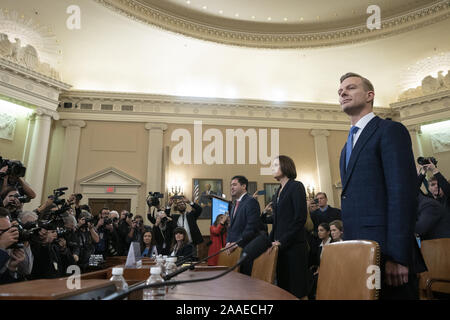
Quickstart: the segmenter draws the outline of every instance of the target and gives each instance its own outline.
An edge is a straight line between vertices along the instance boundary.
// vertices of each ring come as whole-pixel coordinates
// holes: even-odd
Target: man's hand
[[[167,206],[171,207],[174,201],[174,196],[172,196],[169,198],[168,205]]]
[[[191,201],[185,196],[184,195],[182,200],[187,204],[190,204]]]
[[[434,174],[438,173],[439,171],[433,163],[429,163],[431,164],[427,164],[423,166],[425,169],[430,171]]]
[[[11,257],[9,261],[8,268],[10,271],[15,272],[17,271],[17,268],[20,263],[25,260],[25,254],[23,249],[15,249],[11,251],[10,256]]]
[[[227,254],[229,255],[235,250],[237,246],[236,247],[235,242],[230,242],[232,243],[227,243],[225,247],[226,248],[230,248],[226,250]]]
[[[272,202],[269,202],[271,203],[267,203],[269,204],[265,207],[264,212],[271,213],[272,211]]]
[[[0,173],[6,173],[8,169],[8,166],[5,166],[0,169]]]
[[[258,191],[254,191],[256,192],[251,196],[255,199],[259,198],[258,197]]]
[[[4,232],[0,235],[0,248],[5,250],[7,248],[18,241],[19,235],[17,228],[10,228],[10,229]]]
[[[76,263],[80,260],[79,259],[78,255],[74,254],[73,255],[74,260]]]
[[[400,286],[404,284],[408,283],[408,274],[409,272],[408,267],[402,265],[391,261],[387,261],[385,266],[386,282],[388,285],[393,286]]]
[[[104,223],[104,218],[100,218],[102,219],[99,219],[96,227],[97,229],[101,227]]]

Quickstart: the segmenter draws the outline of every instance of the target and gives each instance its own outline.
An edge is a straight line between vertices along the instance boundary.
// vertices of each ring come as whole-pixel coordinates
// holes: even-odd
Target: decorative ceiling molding
[[[383,37],[395,35],[429,25],[446,19],[450,17],[450,0],[443,0],[429,6],[411,11],[402,15],[382,20],[380,29],[369,30],[365,24],[336,30],[313,32],[291,31],[287,32],[263,32],[249,31],[244,29],[236,30],[193,20],[173,14],[147,4],[145,5],[133,0],[93,0],[106,7],[131,19],[158,27],[172,32],[199,39],[230,45],[249,47],[278,49],[283,48],[307,48],[333,46],[371,40]]]
[[[391,104],[391,107],[394,112],[399,115],[399,120],[406,126],[413,126],[419,124],[423,124],[450,119],[450,90],[446,90],[404,101]]]
[[[36,72],[16,63],[0,57],[0,95],[5,96],[11,99],[20,101],[24,104],[51,110],[55,111],[57,108],[61,91],[70,89],[72,87],[67,84]]]
[[[342,112],[339,105],[319,103],[289,102],[277,102],[257,100],[185,97],[144,94],[82,91],[67,91],[60,96],[61,106],[67,103],[70,108],[61,107],[58,109],[61,119],[110,121],[149,122],[183,124],[193,124],[194,120],[202,120],[203,124],[237,126],[273,127],[348,130],[349,122],[347,115]],[[378,116],[395,118],[395,115],[390,108],[374,108]],[[124,104],[133,105],[133,111],[122,111],[120,106]],[[112,111],[106,111],[101,109],[102,104],[113,105]],[[81,109],[82,104],[92,104],[92,110]]]

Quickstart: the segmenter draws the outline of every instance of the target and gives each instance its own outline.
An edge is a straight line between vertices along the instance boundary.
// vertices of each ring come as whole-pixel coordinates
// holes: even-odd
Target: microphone
[[[192,269],[192,271],[195,267],[195,266],[225,251],[238,245],[243,239],[241,239],[234,244],[228,247],[223,248],[217,252],[205,258],[204,258],[197,262],[191,264],[187,266],[181,268],[163,277],[165,281],[170,279],[186,271],[187,270]],[[175,265],[179,266],[178,264]]]
[[[208,278],[193,279],[181,281],[170,281],[158,283],[149,284],[143,283],[128,287],[128,290],[114,293],[102,299],[103,300],[116,300],[121,299],[127,296],[132,292],[139,290],[150,288],[154,288],[164,286],[173,286],[182,284],[200,282],[218,279],[219,278],[229,273],[242,264],[245,260],[250,259],[255,259],[265,252],[271,245],[271,242],[266,235],[261,234],[253,240],[245,247],[241,256],[238,262],[234,266],[219,274]]]
[[[184,262],[189,261],[192,256],[194,255],[195,251],[195,250],[193,251],[188,255],[179,260],[175,263],[177,267],[182,265]],[[206,247],[209,247],[212,243],[212,241],[208,241],[206,244]]]

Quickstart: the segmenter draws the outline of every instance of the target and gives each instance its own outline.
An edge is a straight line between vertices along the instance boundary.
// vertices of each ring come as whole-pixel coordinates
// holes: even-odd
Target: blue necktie
[[[353,126],[352,126],[350,130],[349,135],[347,140],[346,149],[346,169],[347,169],[350,158],[352,152],[353,146],[353,136],[359,129],[359,127]]]

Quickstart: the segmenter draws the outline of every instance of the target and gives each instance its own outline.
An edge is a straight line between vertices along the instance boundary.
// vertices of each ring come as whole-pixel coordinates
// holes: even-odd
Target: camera
[[[159,199],[164,198],[164,194],[163,194],[159,192],[149,192],[149,194],[146,201],[149,207],[155,206],[157,207],[161,204],[160,203]]]
[[[23,242],[30,241],[34,233],[40,229],[39,225],[35,222],[29,222],[25,224],[18,223],[20,224],[11,226],[11,228],[15,228],[18,230],[19,234],[18,241],[7,248],[10,249],[20,249],[24,247]]]
[[[316,200],[315,198],[313,202],[316,204],[320,203],[319,202],[319,201],[316,197]]]
[[[76,194],[75,193],[75,197],[77,201],[79,201],[83,198],[82,194],[78,194],[80,193]]]
[[[28,196],[24,195],[25,196],[21,196],[20,194],[15,194],[14,197],[15,197],[20,201],[18,202],[25,203],[29,203],[31,200]]]
[[[0,168],[7,166],[8,166],[6,173],[0,173],[0,177],[4,177],[4,176],[8,175],[16,177],[24,177],[26,172],[26,169],[20,161],[13,161],[0,157]]]
[[[65,199],[60,199],[61,196],[65,194],[65,192],[63,192],[69,188],[65,187],[60,187],[62,188],[55,189],[53,192],[53,196],[49,196],[53,198],[53,200],[54,204],[59,205],[64,205],[65,203]]]
[[[436,167],[437,163],[437,160],[433,157],[418,157],[417,159],[417,163],[420,165],[427,165],[433,163]]]
[[[109,218],[105,218],[104,221],[104,225],[109,225],[113,223],[113,220]]]
[[[126,218],[130,218],[130,220],[133,216],[133,213],[127,212],[125,215]]]

